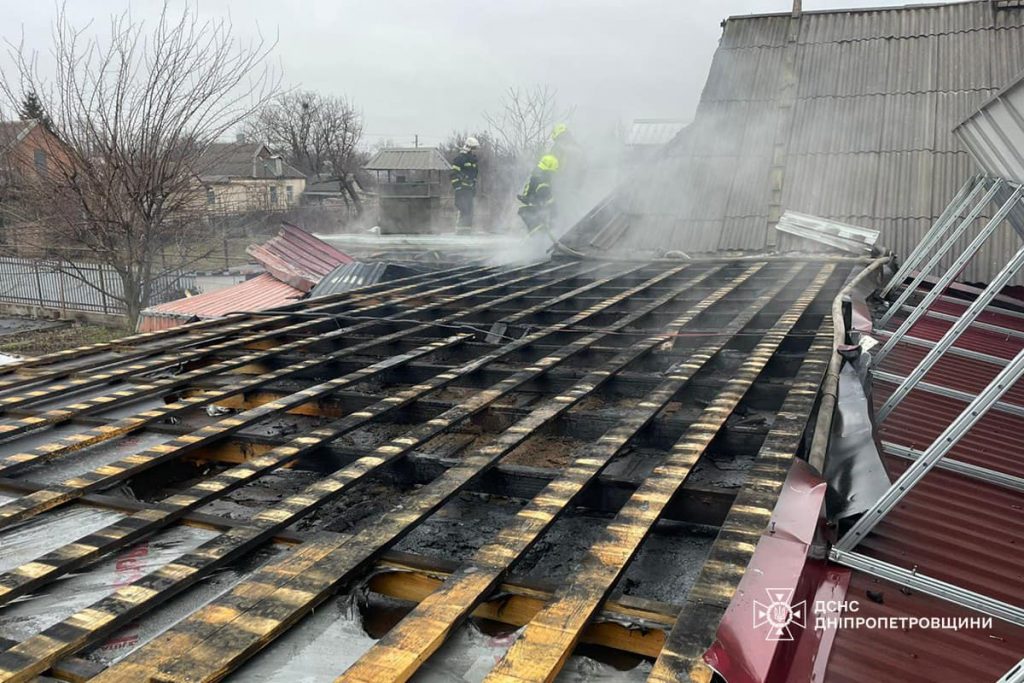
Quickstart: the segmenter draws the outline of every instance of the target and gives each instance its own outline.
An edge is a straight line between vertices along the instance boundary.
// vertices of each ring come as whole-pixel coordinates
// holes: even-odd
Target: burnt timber
[[[799,457],[832,349],[831,303],[857,265],[850,260],[718,260],[687,262],[583,262],[563,260],[512,267],[466,266],[300,303],[268,314],[245,314],[78,349],[0,368],[0,548],[27,535],[41,539],[37,550],[0,565],[0,681],[26,681],[42,676],[78,681],[213,681],[232,676],[326,601],[358,589],[401,602],[405,612],[350,667],[339,662],[327,680],[407,680],[470,618],[524,627],[486,680],[552,680],[582,644],[641,655],[657,680],[672,680],[703,649],[707,626],[725,606],[701,597],[723,594],[749,558],[736,548],[757,539],[792,458]],[[162,564],[115,581],[99,598],[37,622],[7,616],[42,597],[60,598],[69,578],[98,575],[106,562],[177,528],[202,531],[196,542]],[[626,586],[630,568],[653,541],[669,546],[699,536],[708,539],[687,589],[648,594]],[[424,530],[442,527],[459,504],[494,512],[494,526],[476,530],[460,555],[428,550]],[[549,539],[580,515],[596,530],[565,576],[544,577],[520,570],[539,554],[569,552]],[[114,659],[99,654],[117,634],[184,600],[190,608]],[[82,510],[103,512],[103,520],[57,540],[47,538],[62,514]],[[217,594],[203,593],[204,584],[230,568],[236,578]]]

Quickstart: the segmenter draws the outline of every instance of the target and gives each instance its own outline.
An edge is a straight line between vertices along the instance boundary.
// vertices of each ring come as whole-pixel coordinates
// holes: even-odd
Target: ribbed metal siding
[[[950,131],[1024,68],[1024,10],[995,10],[988,1],[878,10],[810,12],[803,16],[795,46],[787,48],[788,15],[733,18],[726,24],[693,125],[672,144],[671,156],[651,168],[628,203],[632,226],[617,246],[624,249],[760,250],[769,243],[768,207],[771,196],[769,180],[787,49],[794,49],[797,84],[792,130],[788,143],[782,207],[883,231],[880,243],[908,255],[962,184],[977,168]],[[1020,241],[1006,230],[985,247],[963,276],[966,281],[988,281]],[[781,247],[807,248],[807,242],[782,238]]]

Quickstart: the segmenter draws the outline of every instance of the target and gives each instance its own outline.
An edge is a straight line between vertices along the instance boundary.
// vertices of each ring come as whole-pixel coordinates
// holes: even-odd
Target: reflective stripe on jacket
[[[526,205],[539,206],[550,204],[554,201],[551,183],[553,174],[549,172],[538,169],[536,169],[531,175],[523,190],[521,198]]]
[[[478,173],[478,157],[471,151],[469,152],[460,152],[452,162],[451,181],[453,189],[475,189],[477,183]]]

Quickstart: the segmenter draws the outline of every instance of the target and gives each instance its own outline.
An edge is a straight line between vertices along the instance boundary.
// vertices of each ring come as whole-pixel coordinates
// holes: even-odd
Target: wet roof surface
[[[611,651],[633,680],[650,670],[751,470],[780,486],[799,444],[831,347],[830,303],[853,265],[782,259],[761,262],[613,263],[561,261],[508,267],[470,266],[413,276],[299,304],[293,316],[239,316],[162,331],[0,368],[0,496],[0,544],[19,546],[0,575],[0,674],[34,675],[52,669],[87,680],[213,679],[265,651],[234,678],[286,680],[293,654],[316,642],[324,622],[298,619],[339,590],[360,606],[361,624],[334,599],[324,607],[339,618],[337,633],[365,631],[342,659],[320,651],[317,676],[375,671],[404,662],[468,675],[465,654],[485,645],[488,665],[583,677],[605,672]],[[571,659],[520,653],[569,607],[565,630],[545,642]],[[759,533],[764,521],[745,502],[732,520],[733,530]],[[498,640],[480,637],[483,621],[456,627],[472,610],[506,629]],[[433,655],[438,640],[417,637],[442,627],[450,644]],[[352,321],[301,314],[314,311],[352,316]]]

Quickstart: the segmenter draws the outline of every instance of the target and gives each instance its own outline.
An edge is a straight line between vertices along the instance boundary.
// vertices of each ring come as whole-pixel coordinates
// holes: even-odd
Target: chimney
[[[236,134],[236,143],[244,143],[245,141],[245,137],[244,133],[240,132]]]
[[[793,4],[792,15],[794,17],[800,17],[802,13],[802,0],[794,0]]]

